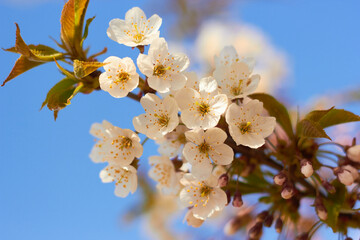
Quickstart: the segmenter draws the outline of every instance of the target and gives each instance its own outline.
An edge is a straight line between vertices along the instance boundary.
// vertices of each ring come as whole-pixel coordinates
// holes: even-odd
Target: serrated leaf
[[[332,126],[339,124],[357,121],[360,121],[360,116],[357,115],[351,112],[341,109],[332,109],[317,122],[324,128]]]
[[[44,63],[45,62],[37,62],[28,60],[25,56],[21,55],[19,59],[16,61],[14,66],[10,73],[1,86],[3,86],[9,81],[13,79],[19,75],[31,69]]]
[[[84,41],[87,37],[88,36],[88,32],[89,26],[91,23],[95,18],[95,15],[94,17],[87,19],[85,27],[83,36],[81,42],[81,46],[82,46]]]
[[[330,140],[332,139],[326,134],[321,125],[308,119],[302,119],[297,125],[297,136],[300,137],[320,138],[326,138]]]
[[[251,94],[249,97],[253,99],[257,99],[262,102],[263,102],[265,108],[271,116],[275,117],[277,121],[291,139],[292,138],[294,137],[294,133],[292,128],[292,124],[287,110],[285,106],[276,100],[273,96],[263,93],[254,93],[256,94]]]
[[[66,78],[60,81],[51,88],[47,94],[46,98],[42,104],[40,111],[46,104],[47,104],[50,97],[54,95],[67,89],[69,89],[73,87],[77,82],[76,80],[68,78]]]
[[[29,48],[22,38],[20,33],[20,29],[17,23],[15,23],[16,27],[16,37],[15,48],[17,52],[23,55],[28,58],[30,58],[34,56],[32,52],[31,52]]]
[[[63,43],[68,50],[74,55],[81,52],[81,48],[80,44],[82,39],[82,34],[84,19],[89,0],[69,0],[64,6],[62,13],[60,23],[61,21],[61,38]]]
[[[82,78],[87,76],[98,69],[99,68],[107,64],[105,62],[105,64],[101,62],[87,62],[76,60],[74,60],[74,72],[76,77],[78,78]]]

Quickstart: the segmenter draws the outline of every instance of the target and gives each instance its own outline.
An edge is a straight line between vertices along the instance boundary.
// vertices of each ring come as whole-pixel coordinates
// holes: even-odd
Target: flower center
[[[204,186],[200,189],[201,197],[205,197],[209,196],[212,190],[213,189],[207,186]]]
[[[236,96],[242,94],[242,86],[243,80],[241,80],[243,79],[239,80],[239,82],[237,86],[235,86],[231,87],[230,92],[234,95]]]
[[[156,66],[155,66],[153,71],[153,75],[155,76],[159,76],[160,77],[164,75],[169,68],[170,67],[166,68],[161,64]]]
[[[133,35],[134,42],[136,43],[140,43],[144,38],[144,34],[140,33],[138,28],[137,24],[134,24],[135,32],[136,34]]]
[[[205,142],[204,142],[198,146],[200,154],[201,153],[208,154],[208,153],[210,149],[210,145]]]
[[[245,123],[246,122],[242,123],[241,124],[239,127],[241,133],[244,134],[248,133],[251,129],[251,122],[247,122]]]
[[[126,83],[130,78],[130,74],[129,74],[125,72],[120,72],[122,73],[119,73],[116,80],[114,80],[114,83],[118,84],[119,83]]]
[[[177,142],[178,140],[181,144],[185,144],[187,141],[186,142],[186,138],[185,134],[180,134],[177,139]]]
[[[169,115],[164,114],[158,115],[159,114],[155,114],[153,115],[157,118],[157,122],[159,126],[163,127],[167,127],[169,123],[170,119],[168,116]]]
[[[119,136],[119,138],[112,141],[112,145],[115,145],[115,147],[121,149],[119,150],[127,149],[132,147],[132,140],[128,137],[123,136]]]
[[[197,102],[194,104],[198,105],[198,110],[202,116],[204,116],[208,113],[210,112],[210,108],[209,104],[208,104],[204,102],[199,103]]]

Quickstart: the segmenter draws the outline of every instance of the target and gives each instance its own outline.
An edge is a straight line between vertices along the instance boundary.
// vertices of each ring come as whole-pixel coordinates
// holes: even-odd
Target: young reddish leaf
[[[8,76],[2,84],[1,86],[3,86],[9,81],[21,74],[31,69],[44,63],[45,62],[37,62],[29,60],[24,56],[22,54],[19,59],[16,62],[13,68]]]
[[[321,125],[308,119],[302,119],[297,125],[297,136],[300,137],[320,138],[326,138],[330,140],[332,139],[326,134]]]
[[[294,135],[293,130],[290,118],[287,110],[285,106],[279,102],[273,97],[270,95],[263,93],[254,93],[256,94],[251,94],[249,97],[253,99],[257,99],[262,102],[263,102],[265,108],[271,116],[275,117],[277,122],[278,122],[291,139]]]
[[[75,36],[75,0],[69,0],[64,6],[62,12],[60,20],[61,26],[61,39],[67,50],[73,53],[75,50],[74,45],[73,47]]]
[[[33,53],[31,51],[28,46],[24,41],[21,36],[20,31],[20,29],[17,23],[15,23],[16,27],[16,37],[15,48],[17,52],[23,55],[28,58],[34,57]]]
[[[98,69],[99,68],[107,64],[108,63],[96,62],[87,62],[76,60],[74,60],[74,72],[76,77],[78,78],[82,78],[87,76]]]
[[[89,26],[93,20],[94,20],[95,16],[94,17],[87,19],[85,27],[83,37],[82,35],[81,46],[82,46],[84,41],[87,37],[88,36],[88,32]]]

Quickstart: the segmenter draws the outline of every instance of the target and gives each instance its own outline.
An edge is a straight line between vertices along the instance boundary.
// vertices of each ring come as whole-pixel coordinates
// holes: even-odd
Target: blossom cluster
[[[146,86],[148,92],[140,92],[140,102],[145,112],[133,118],[133,125],[136,131],[159,144],[159,156],[149,157],[150,170],[149,177],[156,181],[158,190],[163,194],[177,196],[185,207],[192,207],[186,217],[190,225],[198,225],[228,204],[227,196],[218,180],[226,171],[234,160],[234,150],[226,143],[233,140],[236,144],[258,149],[265,144],[265,139],[273,132],[276,122],[275,117],[265,116],[262,102],[247,97],[255,91],[260,81],[260,75],[252,73],[255,60],[240,58],[233,46],[226,47],[215,59],[217,65],[213,74],[199,79],[194,72],[188,72],[189,58],[184,54],[170,53],[166,40],[159,37],[159,29],[163,20],[155,14],[148,19],[142,10],[136,7],[126,13],[125,20],[115,19],[110,22],[107,33],[112,40],[130,47],[138,47],[141,52],[136,61],[137,66],[144,79],[140,78],[134,62],[129,58],[108,57],[105,61],[104,71],[99,78],[101,89],[108,92],[112,97],[123,98],[138,87],[142,89]],[[109,166],[102,170],[100,176],[103,182],[116,181],[116,195],[123,197],[136,189],[136,170],[130,163],[141,156],[142,148],[139,137],[133,131],[120,129],[105,121],[101,124],[94,124],[90,132],[99,139],[90,155],[94,162],[108,162]],[[181,161],[182,167],[175,167],[173,160]],[[144,54],[144,47],[149,45],[148,52]]]

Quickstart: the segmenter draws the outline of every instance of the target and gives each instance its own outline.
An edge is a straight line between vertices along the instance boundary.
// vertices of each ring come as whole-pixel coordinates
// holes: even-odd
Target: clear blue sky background
[[[116,99],[104,92],[98,92],[88,95],[78,95],[67,109],[60,112],[58,122],[53,122],[52,113],[46,109],[39,111],[47,92],[61,77],[54,64],[50,63],[27,72],[0,89],[0,239],[50,239],[55,240],[90,239],[147,239],[139,226],[139,221],[131,225],[126,225],[120,221],[121,213],[139,199],[138,193],[125,199],[114,197],[112,184],[102,184],[97,174],[104,166],[93,164],[88,157],[93,144],[93,138],[88,133],[91,124],[105,119],[123,128],[132,128],[132,118],[142,112],[141,106],[128,99]],[[302,106],[312,95],[360,86],[360,33],[359,29],[360,17],[360,1],[321,1],[303,0],[301,1],[247,1],[242,4],[237,3],[233,5],[230,12],[233,17],[255,25],[268,34],[274,44],[285,51],[291,60],[294,84],[286,93],[293,102]],[[15,22],[19,23],[22,35],[27,43],[40,43],[55,46],[47,36],[52,36],[58,39],[60,26],[59,19],[63,1],[47,1],[32,5],[20,5],[8,0],[0,0],[0,46],[5,48],[13,46],[15,39]],[[134,51],[113,42],[106,35],[107,23],[114,18],[124,18],[125,11],[134,6],[139,6],[145,9],[148,16],[158,12],[158,1],[91,0],[87,17],[95,16],[87,43],[91,45],[93,52],[99,51],[106,45],[110,51],[99,60],[111,55],[135,57]],[[18,55],[0,51],[0,79],[5,79]],[[168,15],[163,18],[162,36],[167,37],[166,30],[173,26],[166,20],[172,16]],[[144,162],[149,155],[155,154],[155,145],[149,142],[146,146]],[[359,114],[359,105],[348,106]]]

